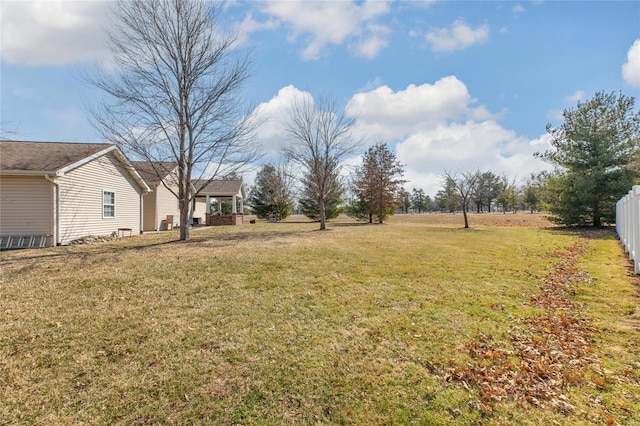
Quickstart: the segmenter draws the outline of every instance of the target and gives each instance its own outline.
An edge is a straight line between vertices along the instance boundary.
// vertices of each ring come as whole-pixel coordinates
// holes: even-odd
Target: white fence
[[[618,201],[616,207],[616,230],[626,252],[629,253],[629,258],[634,261],[634,269],[636,274],[640,274],[640,186],[633,186],[629,193]]]

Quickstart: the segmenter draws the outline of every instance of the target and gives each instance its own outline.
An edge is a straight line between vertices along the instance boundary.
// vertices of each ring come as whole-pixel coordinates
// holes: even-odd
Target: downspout
[[[60,245],[59,237],[60,235],[60,190],[59,183],[50,177],[49,174],[45,174],[44,176],[46,180],[50,181],[54,185],[55,189],[55,193],[54,211],[54,224],[53,237],[52,245],[55,246]]]
[[[139,197],[139,204],[140,208],[139,210],[140,214],[139,221],[139,233],[143,235],[144,215],[143,198],[144,194],[144,190],[140,192]]]

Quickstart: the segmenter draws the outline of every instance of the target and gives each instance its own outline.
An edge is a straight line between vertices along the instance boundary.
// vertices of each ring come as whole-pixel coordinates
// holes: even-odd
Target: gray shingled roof
[[[70,143],[46,142],[14,141],[0,141],[0,171],[41,172],[54,172],[64,168],[93,155],[113,146],[114,145],[108,144]]]
[[[136,161],[131,162],[143,179],[147,182],[157,186],[161,183],[156,170],[160,173],[162,180],[177,167],[177,162],[158,162]]]
[[[200,195],[208,194],[231,195],[238,194],[241,190],[243,180],[214,180],[208,184],[202,189],[197,193]],[[205,182],[202,180],[194,180],[192,183],[195,188],[199,188]]]

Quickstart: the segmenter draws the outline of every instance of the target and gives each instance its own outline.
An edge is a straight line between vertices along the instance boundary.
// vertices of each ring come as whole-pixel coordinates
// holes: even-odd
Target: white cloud
[[[426,39],[431,45],[434,51],[446,52],[464,49],[478,43],[483,42],[489,39],[490,29],[489,24],[484,24],[479,26],[474,29],[465,23],[463,19],[458,19],[448,27],[436,29],[430,32],[426,35]]]
[[[565,96],[565,100],[570,103],[575,103],[583,99],[586,93],[582,90],[578,90],[573,94],[566,97]]]
[[[517,135],[514,131],[502,127],[498,121],[503,113],[493,113],[471,96],[465,84],[453,75],[441,79],[432,84],[410,85],[405,89],[394,92],[387,85],[365,92],[355,94],[346,105],[346,114],[357,119],[357,135],[371,141],[378,137],[391,141],[397,141],[396,154],[400,162],[406,165],[407,188],[420,187],[433,196],[441,186],[441,177],[444,169],[489,170],[499,174],[506,174],[512,179],[525,179],[533,172],[550,168],[547,164],[533,157],[533,153],[546,150],[549,145],[548,134],[533,140]]]
[[[518,15],[523,13],[527,11],[526,10],[522,5],[518,4],[516,4],[511,9],[514,14]]]
[[[102,27],[106,19],[108,2],[95,1],[0,1],[1,40],[0,53],[3,60],[9,63],[32,66],[43,65],[52,65],[59,66],[100,59],[106,53],[105,42],[106,38]]]
[[[388,13],[391,9],[386,1],[368,0],[364,2],[348,1],[313,2],[300,0],[291,1],[271,1],[263,4],[262,12],[276,18],[291,28],[287,38],[289,42],[294,42],[300,37],[304,38],[305,46],[301,53],[302,58],[308,60],[319,59],[327,46],[348,43],[351,50],[358,55],[368,58],[375,57],[381,49],[387,46],[386,36],[389,30],[380,24],[376,24],[376,19]]]
[[[263,22],[260,22],[254,19],[252,14],[248,13],[242,22],[237,24],[235,30],[237,32],[238,36],[236,41],[238,45],[244,45],[248,43],[249,37],[251,33],[263,31],[268,30],[272,30],[278,28],[280,24],[279,21],[271,19]]]
[[[267,156],[277,156],[285,145],[287,136],[284,127],[291,108],[297,100],[305,98],[313,100],[310,93],[302,91],[291,85],[279,89],[277,94],[267,102],[260,103],[255,109],[254,113],[259,121],[260,125],[256,132],[258,138],[258,142],[261,143],[264,151]]]
[[[412,184],[423,181],[422,186],[428,194],[434,195],[441,187],[441,178],[444,169],[457,170],[489,170],[500,175],[504,174],[518,181],[526,179],[531,173],[550,168],[547,163],[533,157],[534,152],[547,150],[548,142],[547,134],[538,139],[531,140],[517,135],[514,131],[506,129],[494,121],[489,120],[481,122],[470,121],[462,123],[441,124],[435,127],[413,134],[397,145],[397,156],[400,162],[406,165],[408,178]]]
[[[406,89],[395,92],[387,86],[381,86],[371,91],[358,93],[353,96],[346,105],[346,114],[351,117],[357,117],[359,132],[363,135],[369,135],[386,139],[400,138],[426,127],[432,127],[436,124],[448,120],[487,119],[495,117],[483,106],[473,106],[476,102],[469,93],[465,84],[453,76],[447,76],[433,84],[409,85]]]
[[[382,49],[388,46],[387,36],[390,31],[388,27],[380,25],[371,24],[367,26],[369,35],[351,46],[351,50],[358,56],[368,59],[374,59]]]
[[[627,62],[622,65],[622,72],[623,78],[627,84],[633,87],[640,87],[640,39],[637,39],[630,48],[627,54]]]
[[[501,115],[493,113],[476,101],[468,91],[466,85],[454,76],[447,76],[432,84],[410,85],[405,89],[395,92],[386,86],[355,94],[344,107],[346,115],[356,119],[356,137],[362,137],[369,142],[374,142],[378,138],[388,141],[406,170],[407,188],[422,188],[432,196],[441,188],[441,177],[444,169],[461,170],[487,170],[519,180],[528,178],[531,173],[550,168],[547,164],[533,157],[533,153],[546,150],[550,146],[548,134],[533,140],[517,135],[515,131],[503,127],[498,121]],[[305,97],[312,101],[312,95],[293,86],[285,86],[267,102],[260,104],[255,112],[265,120],[257,132],[260,142],[271,156],[267,161],[276,161],[276,156],[286,142],[284,127],[290,108],[297,97]],[[347,162],[352,165],[358,163],[358,156]]]

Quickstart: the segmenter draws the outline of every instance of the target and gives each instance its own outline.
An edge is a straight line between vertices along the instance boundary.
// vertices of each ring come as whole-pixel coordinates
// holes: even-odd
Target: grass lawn
[[[470,214],[471,229],[462,229],[462,215],[431,214],[395,216],[385,225],[360,224],[343,218],[329,223],[329,231],[319,233],[317,224],[299,221],[195,229],[189,242],[179,242],[177,230],[128,238],[105,243],[0,253],[0,425],[19,424],[204,424],[229,425],[334,424],[418,424],[422,425],[515,424],[640,424],[640,344],[639,279],[630,274],[629,263],[612,231],[593,233],[587,239],[576,232],[550,227],[538,214]],[[587,362],[575,375],[566,364],[560,406],[549,400],[530,403],[511,392],[504,400],[487,400],[478,383],[454,377],[472,366],[491,367],[492,357],[479,357],[468,349],[489,343],[505,348],[514,373],[521,362],[511,350],[513,333],[545,311],[531,300],[544,292],[545,277],[554,269],[579,271],[581,279],[568,285],[565,304],[586,323],[586,347],[574,356]],[[574,265],[563,265],[563,256],[578,240],[584,246]],[[553,377],[538,377],[542,385]]]

